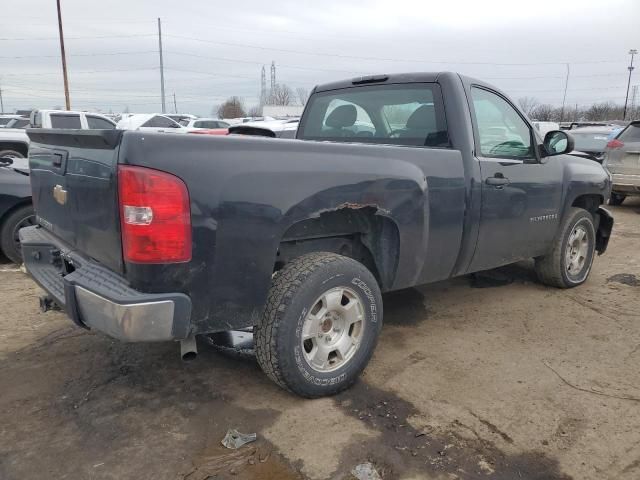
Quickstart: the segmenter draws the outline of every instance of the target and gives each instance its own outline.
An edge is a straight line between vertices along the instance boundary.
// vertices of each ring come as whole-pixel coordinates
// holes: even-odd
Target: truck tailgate
[[[118,204],[117,167],[118,149],[123,132],[118,130],[67,130],[31,129],[27,132],[31,140],[29,152],[30,177],[34,204],[39,223],[46,229],[83,254],[96,260],[116,272],[123,272],[123,264]]]

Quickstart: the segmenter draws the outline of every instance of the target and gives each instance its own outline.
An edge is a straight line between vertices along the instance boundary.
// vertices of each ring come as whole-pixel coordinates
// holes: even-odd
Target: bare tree
[[[299,87],[296,89],[297,97],[298,95],[298,100],[302,106],[305,106],[307,101],[309,97],[309,90],[303,87]]]
[[[530,114],[530,118],[540,121],[552,121],[555,116],[555,106],[548,104],[540,104],[533,108]]]
[[[241,99],[236,96],[232,96],[225,101],[217,110],[217,114],[219,118],[237,118],[246,116],[245,108]]]
[[[130,113],[130,109],[128,105],[126,105],[123,111],[123,113]]]
[[[612,117],[612,112],[616,109],[616,105],[611,102],[601,102],[603,103],[592,104],[585,112],[585,117],[587,120],[594,121],[607,120]]]
[[[531,117],[534,110],[539,105],[539,101],[535,98],[526,96],[528,97],[523,97],[518,99],[518,103],[521,108],[527,116]]]
[[[247,114],[247,116],[252,117],[258,117],[262,116],[262,107],[259,105],[255,105],[248,109]]]
[[[270,96],[269,104],[273,105],[284,106],[290,105],[294,100],[294,94],[291,88],[285,84],[276,84],[273,89]]]

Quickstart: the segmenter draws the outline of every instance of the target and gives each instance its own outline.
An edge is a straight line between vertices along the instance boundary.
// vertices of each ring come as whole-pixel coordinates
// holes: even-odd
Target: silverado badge
[[[61,205],[65,205],[66,204],[67,196],[67,191],[60,185],[56,185],[53,189],[53,196],[56,201]]]

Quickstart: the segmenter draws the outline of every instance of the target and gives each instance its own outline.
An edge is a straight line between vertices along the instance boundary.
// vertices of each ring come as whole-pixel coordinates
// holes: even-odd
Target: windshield
[[[577,151],[598,152],[603,152],[609,139],[609,131],[595,132],[580,132],[572,131],[571,135],[574,139],[575,145],[573,149]]]
[[[449,147],[449,140],[440,90],[436,83],[417,83],[415,84],[388,84],[346,88],[314,94],[310,99],[300,126],[298,139],[389,144],[410,146]]]

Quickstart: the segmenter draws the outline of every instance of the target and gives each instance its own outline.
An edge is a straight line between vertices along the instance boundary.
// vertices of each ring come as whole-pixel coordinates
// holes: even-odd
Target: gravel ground
[[[612,209],[617,222],[607,255],[596,259],[589,282],[568,292],[537,285],[530,262],[385,296],[385,325],[375,357],[358,385],[337,397],[310,401],[291,396],[270,383],[251,359],[220,354],[201,342],[199,359],[186,365],[180,361],[178,344],[124,344],[74,327],[60,312],[39,313],[37,299],[40,290],[12,264],[0,264],[0,474],[1,480],[48,479],[309,479],[349,478],[354,465],[370,460],[384,479],[638,479],[640,472],[640,201],[632,200]],[[219,445],[228,428],[258,433],[258,441],[233,452]]]

